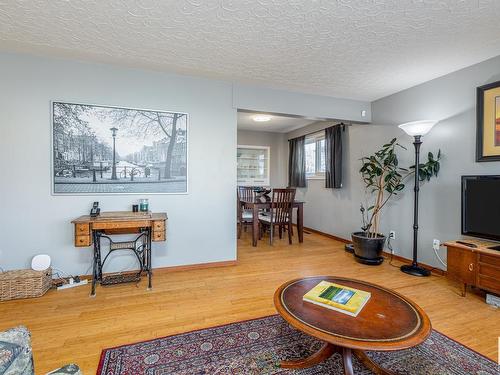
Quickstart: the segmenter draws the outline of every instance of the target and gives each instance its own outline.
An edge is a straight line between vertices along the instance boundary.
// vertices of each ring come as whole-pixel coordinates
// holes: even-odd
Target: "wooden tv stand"
[[[477,247],[472,247],[452,241],[444,243],[447,248],[447,276],[461,283],[462,283],[462,296],[466,296],[466,290],[468,285],[476,287],[493,293],[500,294],[500,250],[491,249],[491,247],[498,247],[499,243],[477,240],[471,240],[467,239],[461,241],[477,245]]]

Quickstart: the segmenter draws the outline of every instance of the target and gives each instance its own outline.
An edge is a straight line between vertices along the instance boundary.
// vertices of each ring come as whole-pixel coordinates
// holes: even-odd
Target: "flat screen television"
[[[484,176],[462,176],[462,234],[475,237],[496,240],[500,240],[500,176],[486,175]]]

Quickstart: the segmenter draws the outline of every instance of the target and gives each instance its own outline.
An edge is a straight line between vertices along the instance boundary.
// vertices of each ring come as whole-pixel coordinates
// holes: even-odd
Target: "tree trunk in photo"
[[[81,140],[82,146],[82,163],[85,164],[87,160],[87,151],[86,153],[87,143],[85,137],[86,136],[82,136]]]
[[[91,139],[90,146],[90,160],[92,168],[93,168],[94,162],[94,141],[95,140]]]
[[[176,143],[177,127],[176,129],[177,121],[180,115],[176,113],[173,117],[172,122],[172,126],[171,135],[168,146],[167,151],[165,165],[164,174],[164,178],[167,179],[171,178],[171,171],[172,157],[173,151]]]

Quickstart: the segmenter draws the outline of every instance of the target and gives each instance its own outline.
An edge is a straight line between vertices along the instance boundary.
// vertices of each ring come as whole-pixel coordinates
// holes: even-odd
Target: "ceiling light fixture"
[[[253,121],[258,122],[267,122],[271,120],[272,118],[272,116],[268,115],[261,114],[253,116]]]

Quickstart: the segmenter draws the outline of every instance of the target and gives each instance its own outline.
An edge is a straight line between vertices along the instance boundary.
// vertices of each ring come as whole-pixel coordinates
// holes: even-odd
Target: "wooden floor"
[[[274,314],[273,293],[280,284],[292,278],[310,275],[336,275],[363,279],[391,288],[413,299],[428,313],[435,329],[487,356],[496,360],[498,340],[500,333],[500,311],[484,303],[484,298],[470,292],[466,298],[459,297],[457,286],[442,277],[417,278],[404,274],[386,262],[380,267],[371,267],[358,264],[343,249],[343,244],[317,234],[305,234],[305,243],[289,246],[284,239],[271,247],[263,239],[257,248],[250,247],[250,236],[245,234],[238,244],[238,266],[173,272],[157,271],[153,277],[154,289],[148,293],[144,280],[139,286],[125,285],[98,289],[96,299],[88,298],[89,286],[60,291],[49,291],[43,298],[0,303],[0,330],[23,323],[31,330],[35,360],[36,373],[41,374],[67,363],[78,363],[86,375],[95,373],[102,349],[206,327]]]

